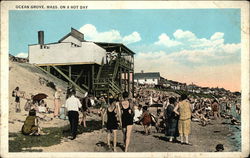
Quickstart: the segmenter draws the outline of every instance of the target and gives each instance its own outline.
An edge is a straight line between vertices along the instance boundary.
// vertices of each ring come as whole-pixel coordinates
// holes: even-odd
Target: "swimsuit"
[[[129,113],[129,110],[133,111],[132,110],[130,107],[130,106],[126,109],[123,108],[123,105],[122,107],[122,112],[123,110],[122,117],[122,128],[125,128],[129,125],[133,125],[133,115]]]
[[[20,101],[20,97],[18,96],[15,97],[15,102],[19,103]]]
[[[111,111],[107,110],[107,129],[110,130],[118,129],[118,122],[116,117],[116,113],[115,112],[114,113],[115,109],[114,107],[113,111],[109,112]]]

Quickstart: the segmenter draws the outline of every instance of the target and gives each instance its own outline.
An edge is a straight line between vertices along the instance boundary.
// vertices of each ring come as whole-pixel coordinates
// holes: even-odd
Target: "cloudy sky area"
[[[240,10],[236,9],[211,9],[201,10],[198,9],[194,10],[98,10],[76,11],[10,11],[10,53],[17,56],[23,57],[27,56],[28,48],[28,44],[33,44],[37,43],[37,30],[45,30],[45,43],[56,42],[70,31],[71,26],[85,34],[85,39],[91,41],[124,43],[129,48],[135,52],[135,72],[139,72],[143,70],[146,72],[160,72],[163,77],[169,79],[189,83],[194,83],[202,86],[217,87],[222,87],[234,91],[240,91],[240,59],[241,55],[240,51]],[[53,19],[61,19],[56,21]]]

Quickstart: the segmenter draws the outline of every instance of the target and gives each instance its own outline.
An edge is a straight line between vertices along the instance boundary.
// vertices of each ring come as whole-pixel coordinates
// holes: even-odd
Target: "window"
[[[146,77],[145,80],[146,81],[147,81]]]
[[[155,81],[154,77],[152,80]]]
[[[71,47],[80,47],[80,46],[76,44],[71,42]]]
[[[45,45],[40,45],[40,49],[49,49],[49,47]]]

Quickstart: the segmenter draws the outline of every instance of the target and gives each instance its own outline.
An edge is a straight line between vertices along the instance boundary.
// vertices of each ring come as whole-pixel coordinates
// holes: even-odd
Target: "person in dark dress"
[[[173,111],[176,105],[176,99],[172,97],[170,98],[169,99],[169,103],[170,103],[167,108],[166,111],[166,116],[165,116],[167,128],[166,129],[166,136],[169,136],[169,141],[172,142],[174,137],[174,140],[176,140],[176,136],[177,138],[179,134],[178,131],[178,124],[179,116],[175,114],[175,112]]]
[[[133,106],[132,108],[131,104],[128,99],[129,95],[129,93],[127,92],[123,92],[123,101],[122,99],[120,103],[121,107],[121,114],[122,126],[124,137],[125,148],[125,152],[129,151],[128,150],[128,147],[130,142],[131,132],[132,134],[133,120]]]
[[[117,120],[118,115],[118,111],[119,109],[116,103],[116,100],[114,99],[110,99],[110,104],[107,109],[107,123],[106,125],[108,133],[107,138],[108,143],[107,143],[109,147],[111,147],[110,142],[110,137],[112,132],[114,134],[113,139],[114,139],[113,142],[113,150],[116,151],[117,138],[118,122],[118,118]]]
[[[82,127],[87,127],[86,124],[86,120],[87,114],[89,110],[90,105],[91,107],[91,102],[89,96],[89,95],[88,93],[85,97],[80,100],[82,105],[81,111],[82,113],[82,118],[80,124],[84,126]]]

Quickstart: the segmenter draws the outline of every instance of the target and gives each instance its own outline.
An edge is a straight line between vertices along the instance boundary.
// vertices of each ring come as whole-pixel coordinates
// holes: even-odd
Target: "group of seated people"
[[[27,101],[24,107],[24,110],[29,112],[27,117],[26,118],[22,127],[21,132],[25,135],[36,135],[34,136],[40,135],[41,131],[40,127],[39,126],[39,121],[49,121],[53,119],[53,118],[47,116],[46,114],[53,113],[48,107],[46,102],[42,99],[43,100],[39,100],[27,99]]]

